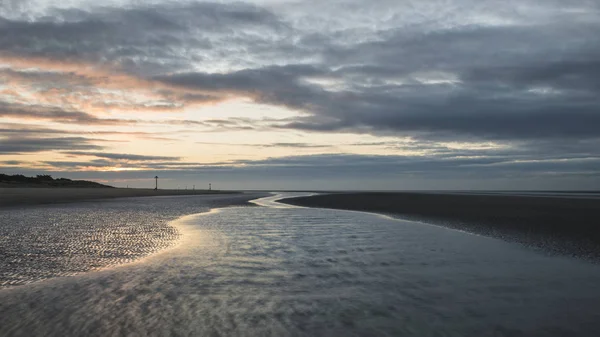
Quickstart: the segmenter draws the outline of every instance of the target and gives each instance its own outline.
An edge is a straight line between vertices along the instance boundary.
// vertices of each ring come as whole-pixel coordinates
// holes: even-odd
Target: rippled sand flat
[[[238,204],[258,196],[257,195],[226,195],[171,197],[128,198],[122,199],[50,206],[5,209],[0,211],[0,287],[21,285],[52,277],[68,275],[120,264],[132,261],[173,245],[181,234],[167,223],[182,215],[207,211],[212,207],[221,207],[230,204]]]

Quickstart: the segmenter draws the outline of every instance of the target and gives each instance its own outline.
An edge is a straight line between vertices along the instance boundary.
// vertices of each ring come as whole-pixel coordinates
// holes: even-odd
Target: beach
[[[253,200],[262,196],[249,194],[128,198],[0,210],[0,230],[6,230],[8,241],[0,245],[8,253],[0,264],[0,276],[4,270],[4,287],[0,281],[0,336],[371,336],[599,336],[598,312],[600,273],[598,265],[575,259],[542,254],[513,243],[442,227],[362,212],[287,206],[276,202],[281,197],[293,197],[289,194]]]
[[[61,203],[101,199],[107,199],[129,197],[168,196],[198,195],[211,194],[225,194],[240,193],[235,191],[197,190],[177,190],[161,189],[157,190],[151,189],[123,188],[0,188],[0,207],[8,207],[30,205]]]
[[[500,194],[472,193],[366,192],[355,193],[338,193],[286,199],[280,202],[298,206],[364,211],[379,213],[401,218],[425,222],[519,243],[550,253],[573,256],[600,261],[600,200],[593,194],[559,195],[504,193]]]

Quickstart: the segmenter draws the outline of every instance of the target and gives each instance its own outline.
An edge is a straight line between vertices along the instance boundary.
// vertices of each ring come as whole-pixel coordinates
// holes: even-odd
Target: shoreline
[[[339,193],[281,199],[281,203],[297,206],[359,211],[381,214],[402,220],[418,221],[518,243],[549,254],[569,256],[600,262],[600,230],[597,226],[600,222],[600,198],[579,198],[532,196],[497,194],[492,195],[470,194],[399,192],[362,192],[360,193]]]
[[[184,190],[164,190],[124,188],[48,188],[30,187],[16,188],[13,187],[9,188],[0,188],[0,209],[3,208],[38,205],[75,202],[95,200],[134,197],[167,196],[213,195],[218,194],[238,194],[243,192],[232,191]]]

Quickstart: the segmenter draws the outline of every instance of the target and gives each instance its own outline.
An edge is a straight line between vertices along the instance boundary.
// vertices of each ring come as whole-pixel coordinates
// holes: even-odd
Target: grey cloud
[[[204,131],[210,132],[231,131],[257,131],[270,129],[271,124],[278,122],[279,124],[287,119],[267,118],[253,118],[231,117],[232,118],[210,119],[200,121],[194,120],[179,120],[157,121],[152,123],[164,124],[181,125],[191,127],[196,126],[205,127]],[[184,130],[184,132],[194,132],[191,130]]]
[[[404,30],[383,31],[380,41],[333,47],[327,55],[329,64],[343,65],[329,74],[330,78],[340,80],[350,91],[332,92],[302,91],[299,96],[304,96],[315,106],[308,110],[314,117],[299,119],[282,127],[323,132],[348,131],[366,132],[429,133],[428,137],[437,137],[444,133],[451,137],[472,136],[501,139],[580,137],[599,137],[598,129],[589,126],[598,123],[597,108],[599,104],[596,93],[598,88],[597,57],[600,53],[600,45],[594,36],[600,25],[600,21],[578,26],[575,21],[561,26],[529,26],[485,28],[471,27],[428,33],[408,33]],[[420,84],[418,77],[424,73],[447,73],[456,76],[458,82],[451,84]],[[530,92],[533,85],[565,91],[556,95],[543,95]],[[278,103],[288,102],[281,92],[273,100]],[[392,79],[402,84],[387,84]]]
[[[171,141],[175,139],[164,136],[172,134],[168,132],[163,132],[159,133],[155,132],[128,131],[110,131],[106,130],[86,131],[82,131],[75,129],[56,129],[41,127],[23,123],[0,123],[0,136],[5,135],[15,137],[29,137],[34,136],[38,137],[43,136],[52,136],[56,137],[58,135],[66,136],[83,135],[96,137],[101,136],[126,136],[156,140],[164,140]],[[128,123],[131,121],[124,121]]]
[[[168,120],[164,121],[147,121],[151,124],[156,124],[179,125],[187,127],[202,127],[202,132],[211,132],[234,131],[254,131],[257,129],[252,123],[242,122],[234,120],[209,120],[205,121],[189,120]],[[177,133],[192,132],[198,132],[198,130],[191,130],[182,130]]]
[[[0,161],[0,163],[4,164],[5,165],[16,166],[20,165],[25,164],[25,163],[21,161],[11,160],[7,160],[5,161]]]
[[[284,142],[282,143],[274,143],[266,145],[266,146],[271,147],[279,147],[298,148],[324,148],[331,147],[328,145],[313,144],[305,143],[292,143]]]
[[[422,101],[416,98],[406,99],[393,99],[397,103],[386,105],[377,102],[375,97],[364,97],[361,101],[365,105],[369,104],[371,109],[369,114],[364,113],[358,101],[353,108],[349,102],[339,103],[336,111],[326,118],[316,116],[281,125],[278,127],[315,131],[324,131],[361,130],[376,134],[384,131],[411,134],[425,133],[424,137],[432,139],[459,139],[471,136],[486,139],[526,139],[549,138],[600,138],[600,131],[596,126],[600,121],[600,116],[596,109],[600,102],[597,98],[575,101],[568,101],[552,98],[516,98],[512,97],[500,98],[460,95],[435,101],[433,96],[429,101]]]
[[[329,99],[328,95],[321,88],[303,82],[301,78],[323,74],[328,71],[309,65],[288,65],[284,66],[271,66],[254,69],[248,69],[230,73],[218,74],[198,73],[181,73],[157,77],[153,79],[181,87],[208,90],[217,90],[232,91],[251,96],[258,102],[269,104],[283,105],[294,109],[317,113],[314,109],[321,109],[319,105],[324,103],[323,101]]]
[[[41,70],[37,71],[25,71],[6,68],[4,69],[0,69],[0,80],[12,79],[25,80],[35,83],[37,87],[51,83],[56,86],[60,86],[61,84],[70,83],[76,85],[91,85],[93,84],[89,79],[84,76],[69,72],[70,73],[51,71],[45,71]]]
[[[582,90],[597,94],[600,89],[600,47],[595,55],[590,55],[583,59],[551,62],[539,64],[528,64],[509,66],[490,66],[483,68],[477,68],[471,69],[464,73],[462,79],[466,81],[478,83],[501,83],[527,89],[533,86],[539,86],[552,88],[558,90]]]
[[[34,135],[62,134],[69,133],[63,130],[53,129],[41,127],[33,127],[29,125],[25,124],[15,123],[10,123],[4,124],[3,122],[0,126],[0,135],[14,135],[16,134],[21,136]]]
[[[57,40],[100,41],[110,46],[125,46],[135,55],[148,59],[151,53],[143,48],[189,45],[193,30],[211,31],[215,30],[238,33],[248,25],[289,32],[297,37],[293,50],[323,57],[322,64],[289,64],[282,66],[267,66],[227,73],[181,73],[153,76],[158,80],[174,85],[218,91],[233,91],[252,96],[262,103],[282,105],[314,115],[275,127],[326,132],[350,131],[374,133],[401,133],[426,137],[474,137],[498,139],[513,139],[575,137],[599,137],[598,132],[590,126],[597,122],[596,116],[598,80],[596,59],[600,52],[595,33],[600,26],[600,21],[588,20],[584,22],[573,16],[562,15],[556,18],[561,24],[544,21],[527,25],[492,26],[486,27],[475,25],[443,29],[392,28],[371,32],[377,39],[352,43],[352,29],[333,32],[303,32],[272,12],[253,5],[197,3],[125,9],[110,8],[89,12],[56,12],[57,19],[32,23],[7,21],[4,28],[35,35],[40,34]],[[434,85],[420,83],[420,72],[447,73],[456,77],[459,82],[452,85]],[[342,82],[342,91],[332,91],[304,80],[320,76]],[[293,52],[282,39],[267,41],[267,46],[280,54],[272,60],[277,61]],[[565,91],[556,97],[529,92],[533,85]],[[168,63],[183,56],[183,62],[193,62],[189,55],[177,56],[171,53],[155,56]],[[123,29],[128,31],[122,41],[107,40],[106,36],[117,37],[124,34],[107,34],[107,29]],[[248,45],[249,56],[258,56],[262,52],[260,44]],[[105,55],[99,49],[89,51],[94,55]],[[117,19],[124,24],[112,24]],[[226,48],[213,45],[207,48]],[[247,124],[243,130],[252,130]],[[558,12],[559,4],[553,3]]]
[[[16,55],[39,56],[59,59],[63,58],[115,64],[120,64],[123,70],[139,74],[184,68],[189,66],[189,61],[202,59],[198,52],[202,50],[210,53],[223,37],[229,39],[233,36],[244,39],[262,39],[258,33],[288,29],[278,17],[266,9],[249,4],[241,3],[224,4],[220,3],[195,2],[180,4],[174,3],[158,4],[142,7],[121,8],[117,7],[97,7],[88,11],[57,9],[50,11],[47,15],[34,20],[0,19],[0,50]]]
[[[85,124],[96,125],[104,125],[121,124],[134,123],[137,121],[117,119],[109,119],[99,118],[85,112],[64,110],[63,108],[54,106],[29,105],[25,104],[13,103],[4,102],[0,101],[0,117],[7,117],[23,119],[43,119],[61,123]]]
[[[507,71],[501,71],[506,77],[493,76],[494,68],[483,71],[476,69],[456,69],[461,82],[454,85],[442,84],[435,85],[417,83],[387,86],[383,91],[381,86],[360,87],[352,91],[331,92],[302,80],[306,78],[323,76],[335,78],[343,75],[341,70],[334,71],[305,65],[292,65],[280,67],[268,67],[225,74],[188,73],[157,77],[161,81],[191,88],[240,91],[255,97],[262,102],[284,106],[310,113],[313,117],[302,117],[288,123],[273,125],[277,127],[323,132],[348,131],[367,132],[376,134],[383,132],[428,133],[437,138],[441,135],[503,139],[514,139],[573,137],[595,138],[600,136],[600,131],[592,126],[598,122],[597,108],[600,102],[596,95],[590,95],[588,90],[595,90],[597,79],[592,62],[570,63],[559,63],[538,65],[517,76],[519,68],[511,68],[513,76]],[[565,93],[547,95],[533,91],[525,84],[568,89]],[[364,67],[348,70],[353,72],[362,71],[364,76],[378,76],[385,68]],[[524,82],[517,86],[516,81]]]
[[[174,120],[169,124],[240,130],[297,130],[324,133],[348,133],[411,137],[418,142],[414,147],[429,151],[433,157],[383,158],[310,157],[314,164],[305,162],[310,158],[264,163],[267,167],[297,165],[305,168],[319,163],[333,168],[338,160],[343,171],[344,161],[352,167],[368,167],[369,160],[394,172],[395,168],[415,172],[437,168],[452,172],[455,167],[469,167],[480,172],[550,172],[555,169],[567,175],[565,160],[573,163],[569,170],[594,168],[600,142],[600,80],[600,39],[600,12],[596,2],[524,1],[516,10],[515,2],[495,1],[452,1],[424,6],[415,1],[416,10],[407,10],[397,1],[370,3],[353,0],[333,3],[317,2],[275,6],[270,10],[251,5],[202,3],[95,9],[87,11],[56,10],[47,17],[30,21],[5,19],[0,22],[0,51],[26,56],[66,57],[116,65],[119,69],[175,86],[212,92],[229,92],[250,97],[260,103],[283,106],[302,113],[299,117],[272,121],[218,119],[206,121]],[[491,140],[512,146],[511,150],[454,151],[435,145],[436,141],[471,141]],[[29,114],[70,122],[100,123],[84,113],[59,111],[35,112]],[[190,101],[212,100],[211,94],[188,97]],[[309,15],[308,5],[323,9]],[[345,8],[365,8],[367,13]],[[247,165],[257,168],[262,164],[255,162]],[[484,158],[469,159],[474,153]]]
[[[49,151],[60,150],[99,150],[104,147],[94,144],[95,140],[82,137],[41,138],[25,137],[7,137],[9,138],[0,139],[0,154],[19,153],[25,153]]]
[[[307,143],[289,142],[267,143],[263,144],[256,144],[224,143],[199,142],[198,142],[196,144],[215,145],[219,145],[240,147],[251,147],[266,148],[270,147],[291,148],[308,148],[306,149],[315,148],[327,148],[331,147],[330,145],[320,144]]]
[[[98,168],[109,167],[111,166],[110,162],[80,161],[44,161],[43,163],[51,166],[55,168],[69,168],[71,169],[89,167],[96,167]]]
[[[179,160],[179,157],[165,156],[150,156],[146,155],[126,154],[115,153],[95,152],[71,151],[64,153],[77,156],[85,155],[83,156],[92,156],[100,158],[104,158],[114,160],[142,161],[154,161],[175,160]]]
[[[299,83],[299,77],[308,76],[321,75],[324,71],[314,66],[309,65],[295,64],[296,65],[276,66],[270,66],[254,69],[248,69],[230,73],[179,73],[169,75],[157,76],[154,79],[167,83],[184,87],[195,88],[199,88],[207,90],[227,90],[258,94],[268,96],[274,92],[282,91],[290,94],[295,93],[302,94],[302,91],[310,88],[304,87]]]

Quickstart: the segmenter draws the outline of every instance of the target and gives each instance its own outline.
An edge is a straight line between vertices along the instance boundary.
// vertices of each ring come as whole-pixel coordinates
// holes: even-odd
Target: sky
[[[600,190],[600,2],[593,0],[328,0],[180,1],[0,0],[0,173],[89,179],[121,187],[152,187],[157,174],[162,188],[205,188],[209,183],[220,189],[414,190],[479,189]]]

